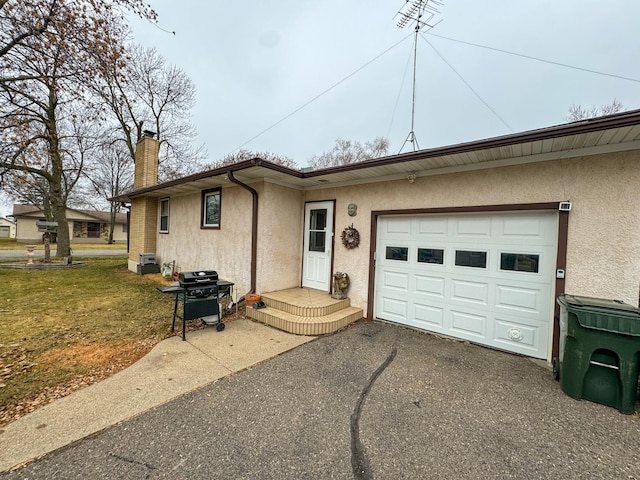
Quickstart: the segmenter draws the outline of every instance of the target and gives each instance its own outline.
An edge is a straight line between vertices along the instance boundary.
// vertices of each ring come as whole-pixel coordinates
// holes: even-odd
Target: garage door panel
[[[530,216],[507,216],[497,219],[496,236],[496,240],[500,243],[504,244],[523,245],[544,245],[555,246],[555,238],[550,238],[548,233],[554,225],[554,221],[553,216],[549,215],[545,218],[540,216]]]
[[[444,323],[445,308],[436,306],[416,303],[414,305],[414,317],[417,327],[432,329],[436,328],[439,330],[443,329]]]
[[[548,307],[548,300],[549,290],[544,284],[537,288],[534,286],[522,287],[511,285],[496,285],[496,301],[495,306],[500,309],[504,309],[509,310],[523,314],[541,315]]]
[[[406,323],[408,318],[407,314],[408,310],[408,302],[396,298],[384,297],[382,300],[382,309],[379,315],[382,319]]]
[[[410,218],[399,217],[395,218],[390,218],[385,222],[383,234],[392,238],[395,237],[404,237],[411,234],[411,227],[412,223]]]
[[[452,300],[475,304],[479,306],[487,306],[489,297],[489,285],[486,283],[467,281],[459,279],[455,279],[451,281],[452,287],[452,294],[451,296]]]
[[[487,317],[483,315],[473,314],[469,312],[453,310],[450,311],[451,324],[450,330],[464,335],[464,338],[468,338],[468,336],[472,336],[478,339],[485,339],[487,335]]]
[[[510,242],[514,239],[528,238],[533,237],[538,238],[542,238],[544,234],[544,230],[543,223],[540,218],[532,217],[528,218],[524,217],[517,217],[506,216],[506,217],[497,219],[498,231],[501,237],[508,237],[508,241]]]
[[[508,319],[501,318],[497,318],[495,322],[495,329],[494,333],[496,342],[504,346],[505,350],[516,351],[519,353],[526,353],[525,350],[529,353],[537,351],[540,347],[541,340],[547,336],[548,330],[543,326],[532,324],[518,323]]]
[[[383,278],[383,287],[397,291],[405,293],[409,291],[409,275],[407,272],[403,272],[385,271]]]
[[[440,240],[448,236],[448,221],[446,217],[432,217],[430,218],[424,217],[417,220],[416,235],[423,241],[433,239]]]
[[[470,239],[479,240],[488,240],[491,236],[491,217],[479,216],[477,217],[451,217],[454,224],[455,240],[458,241],[465,241]]]
[[[440,298],[444,298],[445,292],[445,279],[442,277],[436,277],[416,274],[414,275],[415,283],[415,293]]]
[[[378,222],[374,308],[374,315],[380,318],[467,340],[472,342],[539,358],[547,358],[553,314],[558,214],[549,212],[514,212],[510,213],[478,214],[429,215],[403,217],[400,223],[396,217],[381,217]]]

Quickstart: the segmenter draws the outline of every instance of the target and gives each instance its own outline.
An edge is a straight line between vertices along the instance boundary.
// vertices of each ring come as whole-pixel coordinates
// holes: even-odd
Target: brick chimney
[[[158,215],[158,198],[143,196],[134,198],[131,200],[129,234],[130,241],[129,248],[128,269],[134,272],[138,272],[140,253],[156,253],[156,242]],[[159,142],[154,137],[156,133],[149,131],[144,131],[136,146],[135,159],[134,190],[158,184]]]
[[[155,133],[146,129],[136,145],[135,160],[135,166],[134,189],[141,188],[154,185],[158,183],[159,146],[159,142],[154,139]]]

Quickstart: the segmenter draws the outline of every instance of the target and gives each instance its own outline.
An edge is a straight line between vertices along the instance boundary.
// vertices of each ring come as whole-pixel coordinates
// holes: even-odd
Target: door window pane
[[[310,215],[310,227],[309,225],[310,230],[325,230],[327,221],[327,209],[317,209],[315,210],[311,210]]]
[[[397,247],[387,246],[386,249],[386,253],[385,258],[389,260],[393,260],[406,261],[408,260],[408,247]]]
[[[479,268],[486,268],[486,259],[487,253],[480,251],[464,251],[456,250],[455,259],[455,265],[460,266],[472,267]]]
[[[501,264],[500,266],[501,270],[517,271],[521,272],[538,273],[539,269],[539,255],[533,254],[501,253]]]
[[[324,252],[325,250],[326,232],[309,232],[309,251],[314,252]]]
[[[421,263],[443,264],[444,256],[444,250],[440,249],[436,249],[418,248],[418,256],[417,261]]]

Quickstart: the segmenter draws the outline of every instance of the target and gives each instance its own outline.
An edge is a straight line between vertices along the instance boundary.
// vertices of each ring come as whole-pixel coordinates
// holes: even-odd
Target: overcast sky
[[[197,103],[192,117],[212,161],[220,158],[240,147],[286,155],[304,167],[313,155],[330,149],[338,137],[362,142],[381,136],[389,138],[392,153],[398,153],[411,130],[412,25],[399,30],[395,16],[404,0],[303,0],[241,1],[151,0],[159,16],[159,26],[176,34],[167,34],[149,23],[134,22],[135,41],[157,48],[166,59],[184,70],[197,86]],[[629,0],[594,1],[446,0],[433,21],[437,26],[419,37],[415,131],[420,148],[441,146],[564,123],[569,109],[574,103],[586,106],[606,104],[616,98],[628,109],[640,108],[640,83],[572,69],[453,41],[457,40],[619,76],[640,79],[638,20],[640,16],[640,2]],[[337,86],[266,132],[261,133],[342,80]]]
[[[271,152],[292,158],[303,168],[312,156],[332,148],[337,138],[367,141],[379,136],[390,139],[390,153],[399,153],[411,129],[411,95],[413,27],[398,28],[396,14],[405,0],[180,0],[149,0],[159,15],[159,27],[137,20],[132,21],[134,41],[157,49],[168,61],[182,69],[197,86],[197,101],[192,120],[212,162],[240,148]],[[564,123],[571,105],[598,106],[617,98],[627,109],[640,108],[640,36],[638,29],[640,2],[632,0],[539,0],[534,2],[517,0],[445,0],[432,23],[440,22],[431,31],[423,30],[418,42],[415,134],[420,148],[442,146]],[[470,45],[474,44],[636,80],[630,81],[543,62]]]

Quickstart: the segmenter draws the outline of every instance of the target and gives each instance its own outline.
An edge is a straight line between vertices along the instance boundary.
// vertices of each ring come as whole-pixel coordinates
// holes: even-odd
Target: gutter
[[[229,170],[227,174],[230,181],[249,191],[252,195],[252,216],[251,239],[251,283],[250,289],[247,294],[256,293],[256,282],[257,260],[257,238],[258,216],[258,195],[257,191],[248,185],[240,181],[235,178],[232,170]],[[246,295],[238,300],[238,304],[243,300]]]

